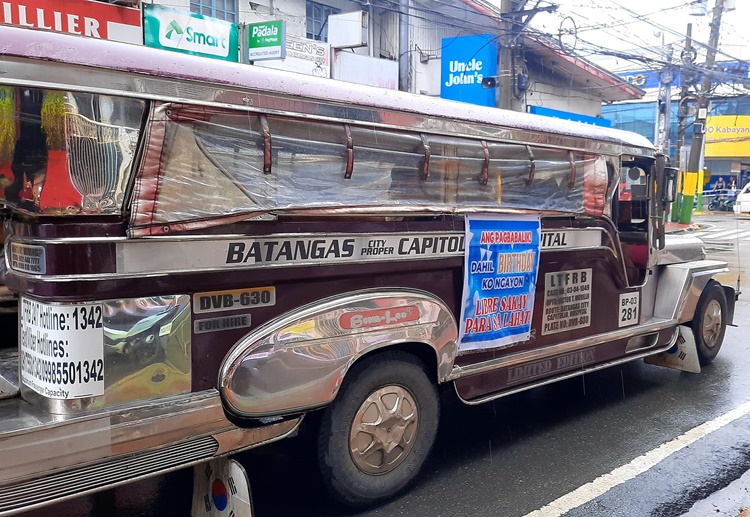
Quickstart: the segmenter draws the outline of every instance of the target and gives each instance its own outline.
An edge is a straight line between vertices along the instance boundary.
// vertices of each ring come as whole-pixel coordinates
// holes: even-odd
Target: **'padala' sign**
[[[249,61],[253,61],[271,59],[284,59],[286,56],[286,26],[285,21],[280,20],[249,24],[247,27],[248,57]]]

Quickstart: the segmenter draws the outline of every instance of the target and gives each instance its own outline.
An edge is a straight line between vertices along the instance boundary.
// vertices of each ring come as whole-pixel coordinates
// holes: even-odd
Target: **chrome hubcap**
[[[371,474],[384,474],[393,470],[406,458],[413,447],[419,423],[418,409],[413,395],[404,387],[392,385],[381,388],[370,394],[360,407],[353,420],[350,436],[350,452],[355,464],[361,471]]]
[[[718,343],[722,326],[722,313],[721,306],[717,300],[713,299],[707,304],[703,319],[702,337],[705,344],[708,348],[714,348]]]

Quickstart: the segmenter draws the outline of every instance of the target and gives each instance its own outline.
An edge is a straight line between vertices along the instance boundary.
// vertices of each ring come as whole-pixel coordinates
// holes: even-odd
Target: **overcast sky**
[[[553,0],[559,7],[555,13],[539,13],[534,17],[531,26],[550,34],[558,34],[561,24],[565,35],[562,40],[569,46],[575,44],[576,53],[614,72],[655,67],[618,57],[606,57],[602,51],[608,49],[634,56],[645,56],[666,61],[668,45],[672,45],[674,49],[673,60],[678,60],[683,47],[688,23],[693,23],[693,39],[697,42],[709,43],[711,12],[717,0],[707,0],[708,14],[704,16],[691,16],[691,2],[687,0]],[[735,0],[736,10],[723,13],[719,49],[723,53],[717,54],[717,61],[726,61],[734,59],[750,60],[750,0]],[[705,60],[705,47],[695,45],[699,50],[698,63]],[[535,1],[528,1],[527,8],[533,7]]]

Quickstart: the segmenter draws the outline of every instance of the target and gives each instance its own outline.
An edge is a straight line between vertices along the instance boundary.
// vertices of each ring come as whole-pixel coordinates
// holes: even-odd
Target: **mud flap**
[[[677,327],[679,332],[676,342],[669,350],[653,355],[649,356],[644,359],[646,363],[694,373],[700,373],[701,369],[696,347],[695,341],[692,329],[687,326],[681,325]]]
[[[193,499],[191,517],[253,517],[252,500],[249,483],[245,469],[237,461],[226,458],[222,458],[194,466]]]

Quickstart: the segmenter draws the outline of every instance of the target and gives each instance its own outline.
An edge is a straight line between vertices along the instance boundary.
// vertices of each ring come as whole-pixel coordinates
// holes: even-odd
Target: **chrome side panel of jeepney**
[[[436,356],[438,381],[443,381],[451,372],[457,349],[457,324],[451,310],[440,300],[426,292],[408,289],[383,291],[372,289],[333,298],[309,305],[261,327],[245,337],[230,351],[220,370],[219,385],[224,401],[232,412],[243,416],[252,417],[291,413],[322,406],[333,400],[349,368],[356,360],[372,350],[389,345],[423,343],[433,348]]]
[[[693,319],[698,300],[705,287],[714,275],[728,271],[727,263],[722,261],[708,260],[700,260],[691,262],[674,264],[658,267],[655,273],[659,285],[656,297],[654,313],[656,318],[675,320],[679,323],[684,323]],[[733,298],[731,302],[733,307]]]
[[[667,235],[665,241],[665,247],[657,252],[657,265],[665,265],[704,260],[706,257],[703,241],[696,237],[685,235]]]
[[[124,403],[157,398],[190,392],[192,370],[191,366],[190,297],[184,294],[154,297],[110,300],[88,303],[45,303],[27,296],[21,296],[19,335],[20,389],[23,399],[53,414],[74,414]],[[77,343],[75,348],[68,343]]]

